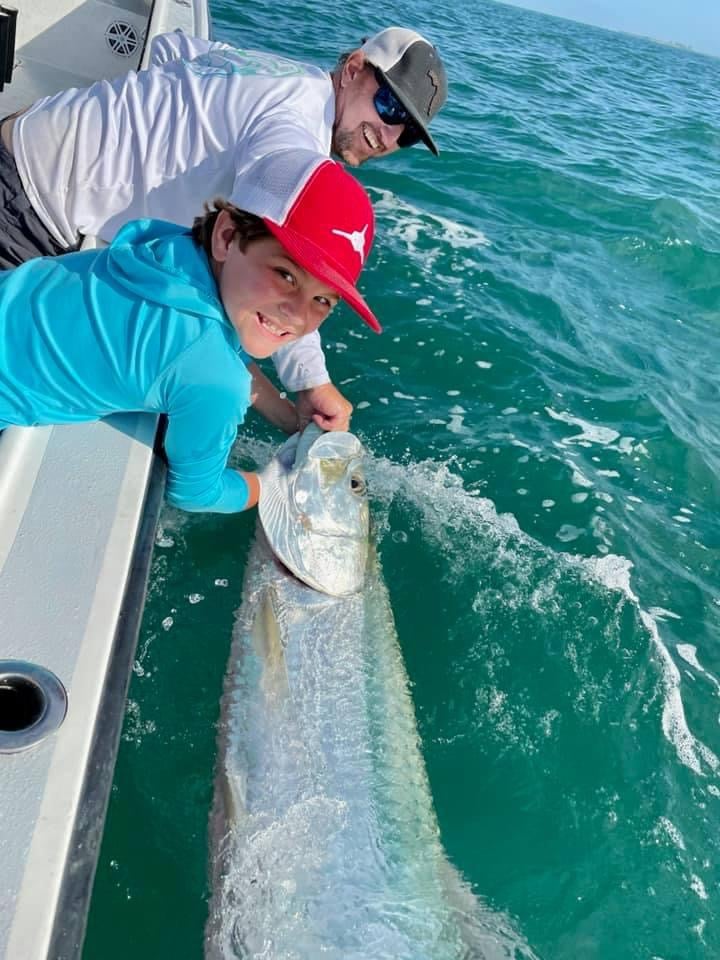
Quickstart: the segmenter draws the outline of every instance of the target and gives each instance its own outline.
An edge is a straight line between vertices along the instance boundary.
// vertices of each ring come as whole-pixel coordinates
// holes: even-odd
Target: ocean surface
[[[428,1],[369,3],[219,1],[212,4],[216,36],[243,47],[276,51],[331,67],[337,54],[393,22],[417,28],[435,40],[449,68],[450,102],[433,125],[441,157],[419,147],[365,166],[359,174],[377,204],[378,238],[362,287],[386,328],[377,338],[347,310],[337,312],[323,331],[331,374],[355,405],[354,429],[367,446],[372,512],[444,845],[450,858],[489,908],[510,917],[517,934],[541,960],[691,960],[720,957],[720,391],[720,60],[482,0],[441,6]],[[186,516],[166,509],[159,532],[84,952],[85,960],[200,958],[207,907],[207,835],[220,693],[255,517]],[[282,438],[253,416],[238,441],[238,462],[264,463]]]

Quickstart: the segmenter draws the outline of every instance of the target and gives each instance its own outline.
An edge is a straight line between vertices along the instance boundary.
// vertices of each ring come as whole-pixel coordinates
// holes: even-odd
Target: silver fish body
[[[386,590],[365,527],[365,576],[361,591],[337,598],[304,585],[277,560],[260,528],[248,562],[242,602],[237,618],[223,701],[215,798],[211,827],[213,888],[206,942],[208,960],[318,960],[458,960],[530,957],[504,917],[483,907],[447,860],[442,845],[419,743],[413,707]],[[346,507],[332,522],[339,527],[351,521]],[[340,502],[326,492],[325,505]]]

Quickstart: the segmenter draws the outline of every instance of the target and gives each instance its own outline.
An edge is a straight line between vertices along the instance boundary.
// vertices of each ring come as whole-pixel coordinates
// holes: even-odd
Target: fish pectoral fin
[[[288,672],[285,660],[284,647],[272,598],[271,592],[267,591],[260,605],[252,627],[252,647],[262,663],[261,687],[267,699],[286,699],[289,694]]]

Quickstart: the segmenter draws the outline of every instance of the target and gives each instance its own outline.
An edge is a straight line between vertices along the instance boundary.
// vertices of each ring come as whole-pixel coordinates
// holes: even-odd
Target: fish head
[[[363,586],[367,563],[369,531],[369,510],[363,466],[364,450],[361,443],[353,434],[342,431],[325,432],[311,423],[301,434],[295,434],[278,452],[270,467],[262,472],[259,515],[268,543],[279,560],[299,579],[314,589],[333,596],[348,596],[358,592]]]

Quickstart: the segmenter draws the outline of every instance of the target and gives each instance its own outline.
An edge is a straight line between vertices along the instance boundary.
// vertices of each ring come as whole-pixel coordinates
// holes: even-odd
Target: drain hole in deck
[[[5,676],[0,682],[0,731],[19,731],[26,730],[35,725],[42,717],[45,712],[46,704],[46,699],[41,687],[21,676]]]

